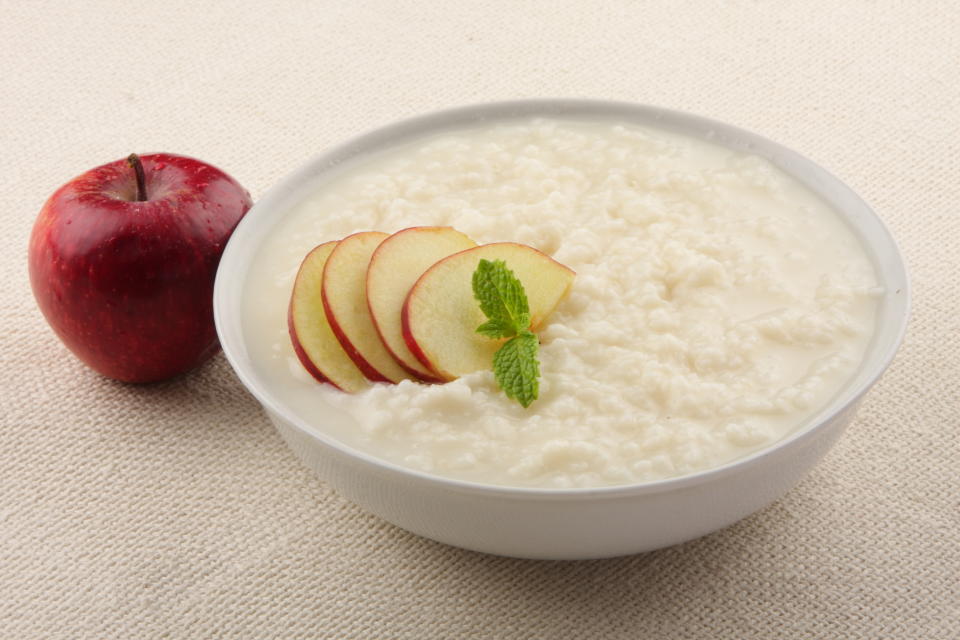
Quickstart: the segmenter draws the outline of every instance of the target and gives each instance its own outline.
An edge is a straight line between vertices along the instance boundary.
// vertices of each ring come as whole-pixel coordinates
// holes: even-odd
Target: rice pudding
[[[617,485],[667,478],[715,467],[764,447],[799,427],[844,387],[858,365],[872,335],[879,291],[871,263],[849,228],[813,194],[764,159],[661,130],[611,123],[536,119],[446,133],[363,158],[334,173],[275,226],[252,261],[245,292],[243,329],[252,359],[270,382],[270,390],[313,425],[349,445],[405,466],[445,476],[493,484],[557,488]],[[419,225],[450,225],[482,244],[509,240],[533,246],[578,272],[570,294],[540,331],[540,397],[526,410],[502,394],[489,371],[477,371],[445,384],[377,384],[352,395],[315,382],[297,361],[286,330],[287,303],[300,261],[314,246],[363,230],[390,232]],[[334,410],[350,417],[351,428],[332,428],[323,416]]]

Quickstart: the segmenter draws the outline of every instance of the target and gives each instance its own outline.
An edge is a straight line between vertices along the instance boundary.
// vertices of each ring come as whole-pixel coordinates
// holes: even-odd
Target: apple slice
[[[393,357],[382,341],[375,327],[367,304],[366,287],[366,275],[371,256],[383,240],[388,237],[386,233],[370,231],[352,234],[340,241],[331,253],[324,268],[322,292],[323,304],[330,326],[343,348],[363,374],[370,380],[395,383],[411,377]]]
[[[295,353],[306,370],[318,380],[335,386],[342,390],[353,393],[363,390],[369,383],[344,350],[329,325],[323,305],[321,290],[324,268],[337,243],[333,241],[322,244],[308,253],[301,265],[295,280],[288,310],[288,329]]]
[[[535,329],[546,319],[569,292],[575,272],[530,246],[512,243],[494,243],[462,251],[441,260],[426,271],[410,290],[402,310],[402,330],[407,346],[422,364],[442,380],[450,380],[474,371],[491,368],[493,356],[501,343],[476,333],[476,328],[487,319],[473,295],[472,277],[481,259],[504,261],[521,282],[527,295],[531,317],[531,329]]]
[[[374,324],[383,342],[394,357],[406,370],[423,380],[430,382],[441,381],[415,357],[407,346],[403,336],[401,314],[404,302],[410,290],[422,274],[430,267],[447,256],[476,246],[475,242],[464,234],[450,227],[414,227],[399,231],[383,241],[373,253],[367,271],[366,291],[367,301]]]

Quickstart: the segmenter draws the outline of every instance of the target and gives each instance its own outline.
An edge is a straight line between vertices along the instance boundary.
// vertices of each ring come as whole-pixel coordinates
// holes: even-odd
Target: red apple
[[[29,270],[33,291],[40,308],[52,328],[73,353],[98,373],[124,382],[149,382],[169,378],[198,366],[219,350],[212,313],[212,290],[219,260],[230,234],[252,204],[248,191],[221,170],[193,158],[169,154],[154,154],[115,161],[90,170],[59,188],[44,205],[33,228],[29,248]]]

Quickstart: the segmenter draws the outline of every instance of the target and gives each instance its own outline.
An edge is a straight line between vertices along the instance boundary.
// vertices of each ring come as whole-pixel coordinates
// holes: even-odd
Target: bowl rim
[[[911,286],[902,254],[887,226],[871,207],[841,180],[806,157],[767,138],[740,127],[682,111],[633,102],[578,98],[539,98],[478,103],[436,110],[396,121],[349,138],[318,154],[270,187],[241,220],[228,241],[219,264],[214,287],[214,318],[223,353],[240,380],[267,412],[276,414],[305,436],[375,470],[460,492],[521,499],[617,498],[682,489],[719,479],[753,466],[787,448],[805,443],[840,413],[855,405],[890,365],[902,343],[910,314]],[[649,481],[593,487],[562,488],[515,486],[458,479],[402,466],[351,446],[309,425],[266,390],[251,366],[241,355],[229,328],[235,322],[240,336],[238,314],[228,313],[228,279],[246,279],[248,270],[230,268],[252,254],[241,245],[257,243],[250,236],[257,220],[294,207],[295,201],[311,192],[309,184],[320,180],[328,171],[348,161],[445,130],[465,129],[471,126],[537,117],[562,119],[617,120],[625,124],[660,127],[766,158],[823,198],[820,188],[833,190],[868,220],[877,238],[870,244],[862,234],[857,233],[879,274],[880,269],[872,249],[881,244],[888,245],[884,258],[894,275],[900,278],[897,301],[885,318],[878,308],[876,336],[883,321],[892,323],[893,332],[883,344],[870,343],[854,376],[859,376],[873,351],[880,352],[870,373],[855,385],[850,385],[789,434],[753,452],[723,464],[688,474]],[[860,231],[845,214],[844,221],[855,231]],[[791,168],[803,170],[807,179],[797,175]]]

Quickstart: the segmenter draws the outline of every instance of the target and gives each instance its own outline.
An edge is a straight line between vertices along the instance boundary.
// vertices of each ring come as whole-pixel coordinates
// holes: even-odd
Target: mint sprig
[[[529,330],[530,320],[529,304],[521,282],[506,265],[503,260],[490,261],[482,258],[472,278],[473,293],[488,320],[477,328],[477,332],[492,339],[509,338],[494,355],[492,364],[496,381],[508,397],[515,399],[526,409],[537,397],[539,388],[538,338]]]

